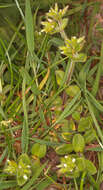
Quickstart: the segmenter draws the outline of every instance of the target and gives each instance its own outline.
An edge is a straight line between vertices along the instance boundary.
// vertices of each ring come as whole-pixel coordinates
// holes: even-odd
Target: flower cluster
[[[72,59],[73,62],[85,62],[87,57],[86,56],[84,53],[79,53],[82,49],[84,45],[85,41],[84,38],[85,38],[84,36],[79,38],[77,38],[74,36],[75,37],[71,37],[71,41],[70,39],[67,39],[65,42],[65,46],[63,46],[59,47],[62,52],[61,53],[67,56],[71,59]]]
[[[63,174],[69,173],[68,172],[72,174],[72,173],[75,169],[76,167],[76,163],[75,165],[76,159],[75,158],[69,155],[65,155],[67,156],[61,158],[61,163],[62,164],[58,165],[58,168],[60,168],[59,172]]]
[[[67,25],[68,21],[68,18],[62,18],[64,17],[66,12],[67,12],[68,6],[67,6],[63,9],[58,10],[58,6],[59,5],[55,4],[55,9],[51,8],[47,14],[46,15],[46,21],[42,22],[42,24],[44,27],[42,31],[40,32],[45,32],[51,34],[57,33],[59,32],[64,40],[65,45],[60,47],[59,47],[63,54],[70,58],[74,63],[77,62],[85,62],[87,57],[84,53],[79,53],[82,49],[84,45],[85,41],[84,36],[79,38],[76,38],[75,36],[70,39],[68,39],[64,30]]]
[[[42,22],[42,24],[44,27],[42,31],[40,32],[44,32],[52,34],[59,32],[65,28],[68,22],[68,19],[67,18],[63,18],[66,12],[67,12],[68,7],[67,5],[64,9],[60,9],[59,11],[58,6],[59,5],[55,4],[55,8],[53,9],[52,7],[46,15],[47,21]]]
[[[32,172],[31,171],[31,162],[27,155],[26,154],[22,154],[19,158],[19,160],[17,164],[16,162],[12,160],[11,162],[11,160],[7,160],[8,165],[6,167],[4,170],[4,172],[9,174],[13,176],[16,176],[18,185],[21,186],[27,182],[27,181],[30,177]]]

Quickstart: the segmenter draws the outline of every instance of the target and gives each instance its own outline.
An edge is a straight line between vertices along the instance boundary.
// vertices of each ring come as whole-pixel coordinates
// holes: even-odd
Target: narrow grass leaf
[[[20,6],[18,1],[16,0],[15,0],[17,7],[24,21],[24,15]]]
[[[0,165],[7,154],[8,150],[8,148],[6,147],[2,154],[0,158]]]
[[[81,92],[80,92],[71,100],[70,104],[69,102],[68,105],[66,107],[57,120],[55,124],[59,123],[59,122],[65,118],[66,115],[67,117],[68,113],[72,107],[72,105],[73,107],[75,103],[79,97]]]
[[[99,185],[98,184],[92,176],[88,174],[88,179],[93,186],[93,189],[98,190],[99,190]]]
[[[62,82],[60,85],[60,87],[61,87],[66,84],[68,76],[68,72],[70,68],[71,62],[71,60],[69,60],[67,64],[66,68]]]
[[[87,93],[89,97],[90,100],[99,111],[103,112],[103,107],[95,98],[88,90]]]
[[[17,183],[14,181],[4,181],[0,182],[0,190],[2,190],[6,189],[7,190],[9,188],[17,187]]]
[[[6,120],[7,118],[1,106],[0,107],[0,113],[2,117]]]
[[[77,99],[79,95],[80,97],[80,92],[79,94],[74,97],[76,98],[73,98],[73,99],[64,110],[60,116],[56,121],[57,122],[53,123],[51,127],[46,131],[44,133],[42,136],[43,137],[48,134],[48,133],[53,127],[64,119],[68,116],[72,114],[79,105],[81,101],[82,100],[78,101],[75,105],[75,103]]]
[[[34,36],[33,23],[32,12],[31,11],[30,0],[26,0],[25,16],[26,31],[26,35],[27,41],[28,49],[30,52],[32,54],[34,50]]]
[[[95,117],[91,104],[88,99],[87,95],[85,95],[86,97],[86,101],[91,115],[95,125],[98,135],[101,140],[101,141],[103,145],[103,135],[99,125],[98,124],[98,123]]]
[[[94,3],[93,7],[90,21],[88,35],[88,41],[91,41],[93,37],[93,29],[95,21],[95,15],[97,14],[98,10],[98,8],[99,2],[94,2],[93,5]]]
[[[89,151],[90,151],[103,152],[103,148],[99,147],[89,148],[89,147],[85,149]]]
[[[23,78],[24,78],[25,76],[26,82],[30,87],[31,85],[31,91],[32,91],[34,95],[38,95],[39,93],[39,91],[35,83],[35,81],[33,81],[33,80],[30,76],[26,69],[23,67],[20,69],[20,72]]]
[[[50,70],[49,67],[45,76],[39,85],[39,88],[41,91],[47,81],[50,73]]]
[[[36,187],[37,190],[43,190],[47,188],[45,187],[47,187],[54,182],[56,182],[54,180],[56,177],[57,176],[51,176],[49,179],[47,176],[47,178],[39,183]],[[54,178],[54,179],[53,179],[53,178]]]
[[[102,69],[103,59],[103,43],[102,41],[101,50],[101,55],[100,62],[98,64],[98,69],[96,74],[96,78],[93,85],[92,92],[93,96],[96,96],[97,93],[99,88],[99,83]]]
[[[91,64],[92,58],[90,58],[84,65],[80,71],[79,76],[79,81],[81,85],[82,88],[84,88],[86,80],[87,75]]]
[[[28,125],[28,117],[26,105],[25,91],[25,87],[26,83],[25,79],[23,79],[22,88],[22,92],[23,104],[24,118],[23,126],[22,133],[22,151],[23,153],[27,153],[28,149],[29,138],[29,134],[28,130],[29,132]]]
[[[50,141],[39,139],[35,137],[29,139],[35,142],[40,144],[44,144],[48,146],[57,146],[62,145],[62,143],[58,143]]]

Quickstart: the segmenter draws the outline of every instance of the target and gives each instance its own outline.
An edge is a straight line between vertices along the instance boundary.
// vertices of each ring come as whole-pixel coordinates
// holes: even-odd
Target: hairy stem
[[[60,34],[61,36],[64,40],[65,42],[68,38],[64,30],[60,30]],[[58,22],[59,27],[61,27],[61,23],[63,22],[59,21]]]
[[[71,59],[71,62],[68,74],[67,82],[66,82],[68,85],[72,77],[74,71],[75,65],[75,61],[74,63]]]

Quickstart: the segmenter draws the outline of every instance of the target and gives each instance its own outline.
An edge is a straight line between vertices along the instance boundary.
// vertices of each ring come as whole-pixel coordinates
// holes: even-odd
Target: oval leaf
[[[35,143],[32,147],[31,152],[33,155],[39,157],[37,158],[41,158],[45,156],[46,152],[46,145],[42,145],[38,143]]]
[[[86,169],[89,174],[92,175],[96,174],[97,170],[93,163],[89,160],[85,160],[86,165]]]
[[[73,151],[73,147],[72,144],[64,144],[56,148],[56,153],[60,155],[64,155],[69,153]]]
[[[56,80],[58,85],[60,86],[62,83],[64,76],[64,72],[61,70],[56,70]]]
[[[74,151],[77,152],[83,152],[85,147],[85,142],[83,136],[80,134],[75,134],[73,138],[72,144],[73,146]]]
[[[67,88],[65,89],[67,90],[65,90],[67,94],[68,95],[72,98],[73,97],[79,93],[80,91],[79,87],[76,85],[71,85]]]

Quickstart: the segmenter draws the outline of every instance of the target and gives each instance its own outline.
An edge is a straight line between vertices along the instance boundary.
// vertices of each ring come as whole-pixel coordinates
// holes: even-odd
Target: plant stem
[[[71,59],[71,62],[68,74],[67,82],[65,83],[69,84],[70,81],[73,74],[75,64]],[[64,40],[65,42],[68,38],[64,30],[60,30],[60,34],[61,36]],[[62,23],[59,19],[58,23],[59,27],[61,27],[61,23]]]
[[[64,40],[65,42],[68,38],[64,30],[60,30],[60,34],[61,36]],[[59,20],[58,23],[59,27],[61,27],[62,22]]]
[[[75,190],[79,190],[78,189],[77,183],[75,178],[74,178]]]
[[[83,172],[81,179],[80,188],[80,190],[83,190],[83,186],[85,178],[86,172]]]
[[[71,60],[71,62],[68,74],[67,82],[65,83],[69,84],[70,81],[74,71],[75,64],[76,63]]]

